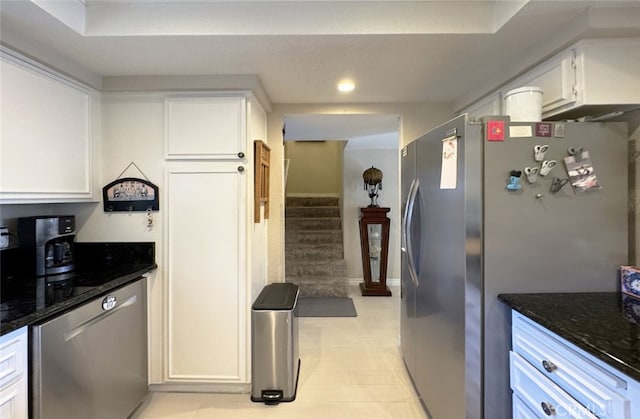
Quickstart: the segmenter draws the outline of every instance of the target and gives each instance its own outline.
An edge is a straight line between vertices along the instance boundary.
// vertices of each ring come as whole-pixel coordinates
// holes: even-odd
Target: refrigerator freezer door
[[[408,254],[408,247],[410,244],[407,238],[407,229],[415,224],[409,222],[408,215],[414,210],[408,205],[415,186],[415,141],[403,148],[401,154],[401,209],[402,219],[401,223],[402,227],[401,232],[402,236],[401,241],[401,289],[400,293],[401,305],[401,352],[408,371],[413,374],[415,367],[415,343],[414,338],[415,330],[415,303],[416,281],[413,275]]]
[[[434,419],[465,418],[465,223],[465,204],[464,163],[466,116],[461,116],[439,127],[417,140],[416,160],[417,164],[417,176],[420,186],[416,199],[420,208],[421,242],[418,261],[419,283],[416,295],[416,319],[415,330],[416,362],[414,382],[430,414]],[[443,152],[443,139],[451,136],[454,131],[458,137],[457,184],[455,189],[440,189]]]

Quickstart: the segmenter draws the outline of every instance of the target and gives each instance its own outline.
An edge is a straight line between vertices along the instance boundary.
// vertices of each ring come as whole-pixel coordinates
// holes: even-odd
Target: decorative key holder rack
[[[153,184],[133,161],[120,173],[117,179],[103,187],[103,203],[105,212],[147,212],[159,210],[159,191],[157,186]],[[133,165],[142,175],[144,179],[132,177],[120,178]]]

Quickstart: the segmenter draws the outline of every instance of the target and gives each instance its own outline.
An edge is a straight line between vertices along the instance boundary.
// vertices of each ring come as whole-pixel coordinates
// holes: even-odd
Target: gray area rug
[[[297,304],[295,314],[298,317],[356,317],[357,313],[352,299],[347,297],[309,297],[307,298],[299,298]]]

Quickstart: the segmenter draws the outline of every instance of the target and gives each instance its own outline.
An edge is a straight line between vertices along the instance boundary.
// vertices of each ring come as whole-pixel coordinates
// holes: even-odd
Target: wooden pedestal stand
[[[391,296],[392,294],[386,284],[387,266],[389,238],[390,220],[386,215],[390,210],[390,208],[371,207],[361,208],[362,216],[359,220],[364,282],[359,284],[363,296]]]

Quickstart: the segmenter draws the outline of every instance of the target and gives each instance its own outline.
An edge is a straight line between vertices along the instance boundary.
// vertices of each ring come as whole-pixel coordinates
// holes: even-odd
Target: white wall
[[[348,278],[362,280],[362,261],[359,228],[359,220],[361,216],[360,208],[366,207],[371,203],[368,194],[363,188],[362,172],[373,166],[383,171],[382,189],[379,194],[378,203],[381,207],[388,207],[392,210],[386,215],[390,218],[390,234],[387,273],[387,280],[399,279],[401,270],[400,261],[400,221],[399,154],[399,149],[372,149],[350,148],[348,144],[344,151],[343,181],[343,228],[346,266]]]
[[[164,292],[164,229],[162,213],[164,202],[164,151],[163,147],[164,131],[164,104],[162,95],[104,95],[102,103],[102,119],[101,168],[99,176],[99,185],[105,185],[119,177],[120,173],[133,161],[145,174],[139,173],[134,167],[130,167],[122,176],[146,177],[159,187],[160,211],[152,214],[153,220],[152,228],[147,227],[147,214],[142,212],[128,213],[110,213],[104,212],[102,203],[95,207],[79,231],[78,241],[151,241],[156,243],[156,261],[159,267],[149,283],[149,331],[151,363],[151,383],[162,383],[163,362]]]
[[[265,220],[264,212],[265,207],[261,204],[261,215],[259,223],[251,222],[247,229],[248,239],[251,244],[249,251],[248,258],[251,263],[250,294],[246,297],[249,299],[247,307],[251,307],[264,285],[270,282],[268,276],[268,257],[267,253],[268,241],[268,230],[269,220]],[[267,123],[266,114],[262,107],[252,100],[249,100],[248,118],[248,127],[247,134],[249,139],[254,140],[261,140],[267,143]],[[248,188],[248,194],[253,194],[253,176],[249,176],[251,177]],[[253,204],[253,197],[248,197],[248,202]],[[254,173],[250,169],[249,173]]]

